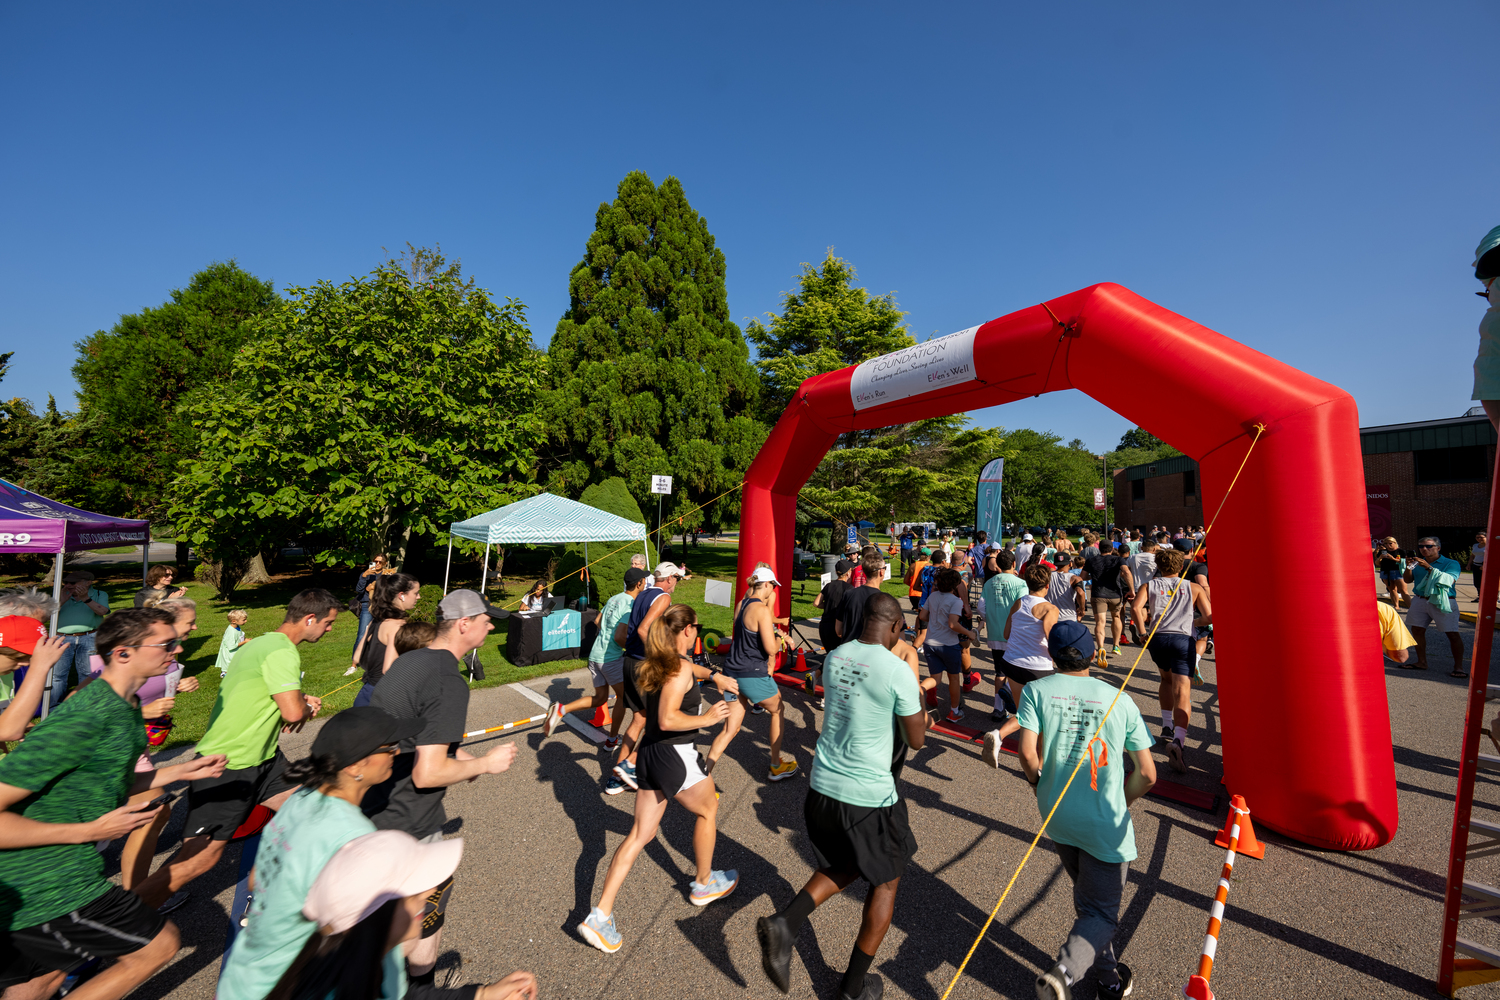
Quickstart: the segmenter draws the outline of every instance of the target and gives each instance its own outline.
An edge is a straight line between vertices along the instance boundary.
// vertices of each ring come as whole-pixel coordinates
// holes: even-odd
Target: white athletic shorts
[[[1004,651],[1006,648],[1006,640],[987,640],[988,648],[993,651]]]
[[[1459,632],[1459,615],[1457,610],[1442,612],[1435,608],[1426,598],[1414,596],[1411,601],[1406,620],[1407,627],[1412,629],[1433,627],[1446,633]]]

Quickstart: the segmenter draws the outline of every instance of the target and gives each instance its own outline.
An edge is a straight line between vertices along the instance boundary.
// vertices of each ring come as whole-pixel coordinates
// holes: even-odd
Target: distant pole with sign
[[[658,495],[658,545],[660,549],[662,541],[661,535],[662,527],[662,496],[671,494],[672,490],[673,477],[669,475],[653,475],[652,479],[651,492]]]
[[[1100,454],[1101,469],[1105,486],[1094,489],[1095,509],[1104,512],[1102,516],[1102,536],[1108,536],[1107,489],[1108,484],[1107,457]]]

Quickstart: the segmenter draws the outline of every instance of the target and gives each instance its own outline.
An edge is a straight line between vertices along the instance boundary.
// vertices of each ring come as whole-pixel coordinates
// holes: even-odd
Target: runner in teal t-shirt
[[[615,640],[616,627],[629,618],[635,598],[643,591],[649,578],[643,569],[632,567],[625,572],[624,591],[611,597],[602,608],[597,620],[598,634],[589,652],[587,664],[593,686],[593,694],[580,697],[566,703],[554,703],[549,706],[543,729],[544,738],[549,737],[567,714],[586,709],[591,712],[608,703],[610,690],[614,692],[615,702],[612,712],[610,735],[605,744],[606,751],[613,752],[619,745],[618,731],[625,713],[623,664],[624,650]]]
[[[997,661],[1002,658],[1006,647],[1004,636],[1005,623],[1012,606],[1028,593],[1027,584],[1016,572],[1015,553],[1001,550],[996,556],[996,566],[1000,571],[985,582],[983,589],[984,612],[989,645]],[[990,720],[1003,724],[1017,709],[1005,677],[996,667],[994,709]]]
[[[1137,856],[1129,806],[1156,782],[1151,739],[1139,710],[1128,694],[1087,674],[1095,652],[1094,638],[1080,622],[1067,620],[1055,623],[1048,636],[1048,649],[1058,672],[1024,686],[1019,714],[1021,763],[1027,777],[1036,789],[1040,816],[1052,815],[1046,831],[1074,885],[1075,921],[1053,967],[1036,980],[1037,997],[1069,998],[1069,987],[1093,968],[1100,982],[1099,996],[1120,997],[1130,992],[1132,978],[1129,968],[1117,962],[1112,942],[1118,926],[1120,905],[1130,863]],[[1124,775],[1124,753],[1132,755],[1136,768],[1127,781]]]

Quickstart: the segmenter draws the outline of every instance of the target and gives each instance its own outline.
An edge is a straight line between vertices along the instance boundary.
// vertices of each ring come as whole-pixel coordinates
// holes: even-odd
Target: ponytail
[[[665,681],[682,666],[676,643],[678,638],[686,628],[697,623],[696,612],[687,604],[673,604],[651,625],[645,638],[646,657],[636,668],[635,685],[643,694],[658,691],[665,685]]]

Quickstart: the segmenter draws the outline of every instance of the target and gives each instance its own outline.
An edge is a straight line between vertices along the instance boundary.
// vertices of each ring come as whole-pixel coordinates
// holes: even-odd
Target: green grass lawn
[[[185,675],[199,678],[200,689],[178,696],[173,716],[175,725],[165,746],[195,743],[203,735],[221,683],[215,665],[229,610],[241,608],[250,616],[244,630],[250,639],[273,630],[281,623],[288,599],[305,587],[331,585],[328,579],[301,576],[239,591],[231,603],[216,601],[212,587],[188,580],[187,595],[198,603],[197,629],[184,640]],[[358,619],[341,610],[332,629],[320,642],[300,645],[305,692],[324,698],[323,716],[350,707],[360,687],[361,675],[343,676],[351,661]],[[732,623],[732,608],[704,604],[706,580],[735,580],[737,546],[704,543],[682,556],[695,576],[680,583],[673,600],[694,606],[704,629],[727,636]],[[581,669],[585,660],[557,660],[527,667],[514,666],[504,658],[505,623],[501,621],[479,654],[487,677],[472,687],[484,688]],[[810,581],[787,581],[794,618],[816,617],[819,613],[812,603],[819,590],[820,564],[809,564]],[[115,609],[130,607],[140,580],[128,576],[121,580],[100,580]],[[416,612],[421,615],[441,592],[440,585],[428,583]],[[905,603],[906,589],[897,576],[884,588]],[[612,581],[604,594],[595,593],[592,603],[596,606],[617,591],[620,581]],[[507,581],[510,593],[519,595],[524,581]],[[331,586],[335,593],[344,593],[336,584]],[[813,639],[814,631],[804,630]]]

